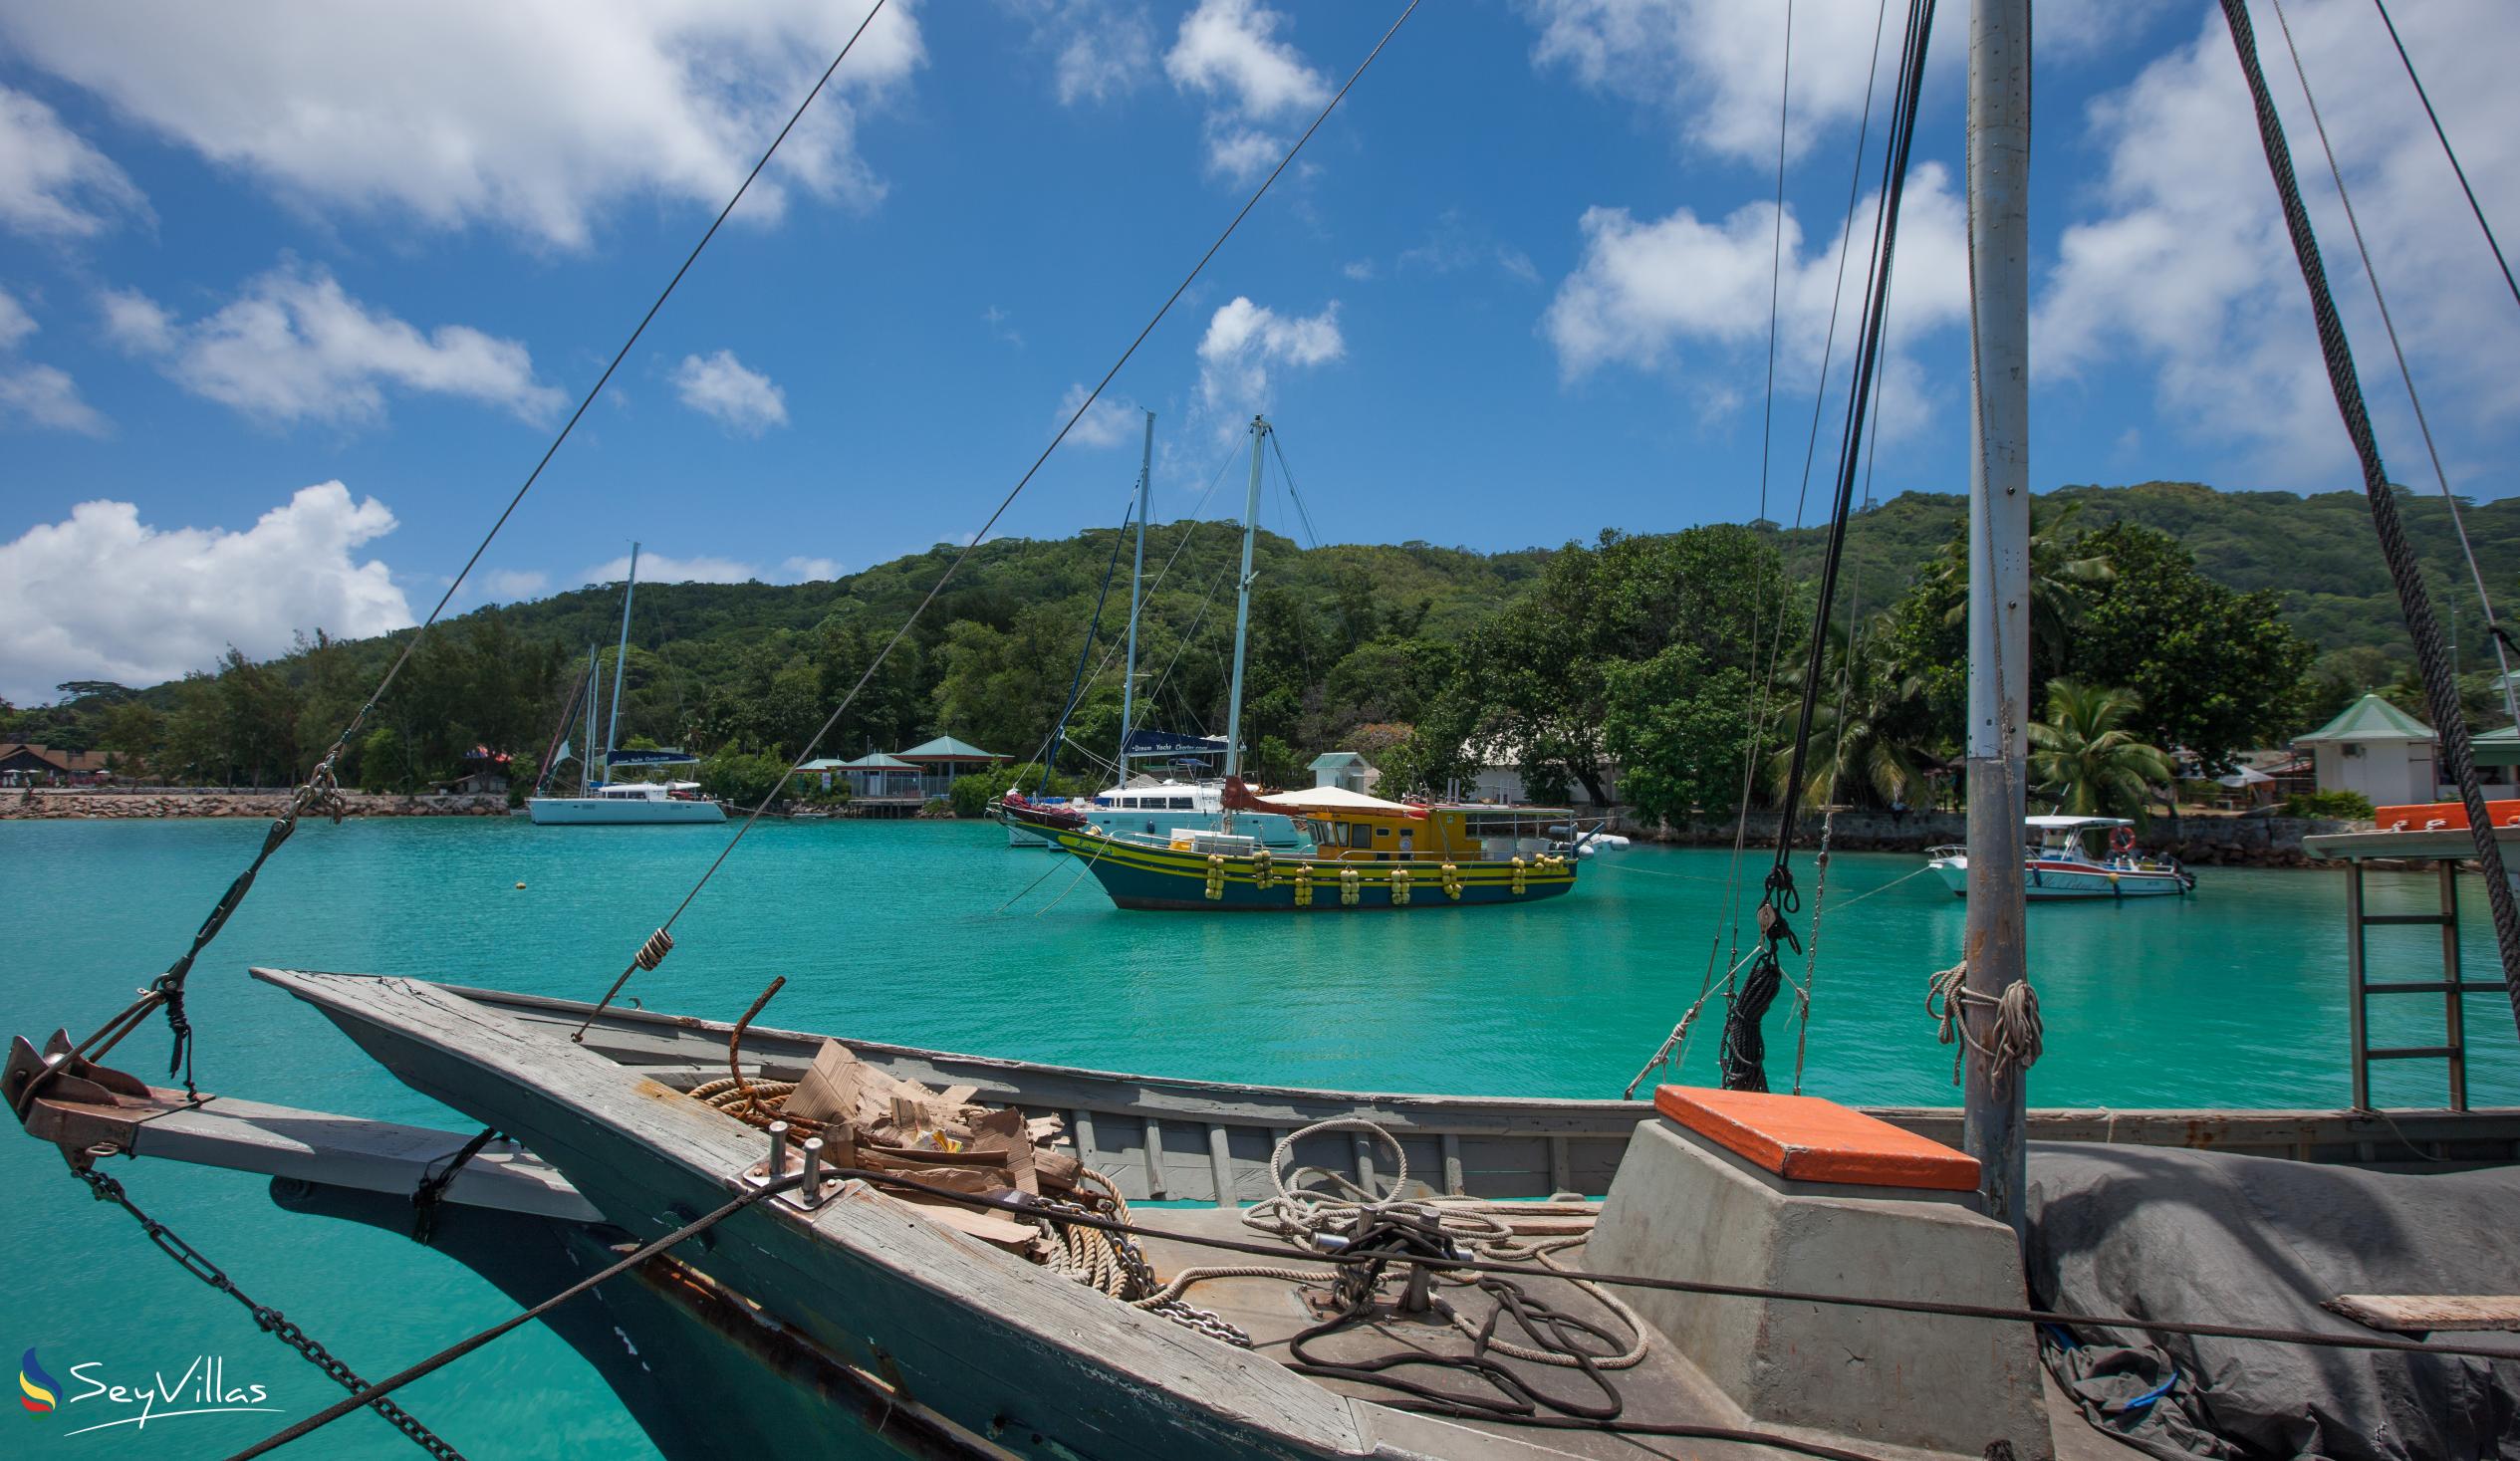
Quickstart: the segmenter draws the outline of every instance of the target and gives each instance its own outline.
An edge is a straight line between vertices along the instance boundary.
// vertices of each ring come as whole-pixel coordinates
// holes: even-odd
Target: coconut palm
[[[2034,518],[2029,554],[2030,629],[2036,658],[2045,665],[2065,664],[2071,631],[2080,619],[2091,589],[2114,581],[2117,572],[2106,556],[2078,554],[2083,536],[2068,533],[2083,504],[2070,501],[2043,523]],[[1966,587],[1970,574],[1969,536],[1965,530],[1943,547],[1933,573],[1954,596],[1945,622],[1953,626],[1964,622],[1967,614]]]
[[[1924,793],[1924,748],[1914,735],[1921,722],[1921,684],[1915,677],[1903,675],[1878,651],[1884,615],[1878,615],[1858,633],[1851,649],[1844,633],[1832,624],[1806,758],[1803,805],[1821,808],[1838,796],[1861,796],[1867,791],[1881,805],[1919,801]],[[1770,791],[1781,798],[1792,755],[1791,737],[1803,672],[1798,665],[1779,674],[1785,724],[1777,732],[1789,742],[1770,755]]]
[[[2117,687],[2087,686],[2060,677],[2048,683],[2046,719],[2028,726],[2030,774],[2042,793],[2055,798],[2055,811],[2079,816],[2142,816],[2148,789],[2169,782],[2174,772],[2163,750],[2142,742],[2126,724],[2142,707],[2141,698],[2133,691]]]

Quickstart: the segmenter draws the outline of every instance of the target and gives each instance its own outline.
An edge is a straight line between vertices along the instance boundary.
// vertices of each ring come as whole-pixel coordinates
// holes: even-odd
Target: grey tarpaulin
[[[2035,1143],[2030,1149],[2028,1281],[2035,1304],[2055,1309],[2368,1335],[2369,1331],[2320,1307],[2339,1294],[2520,1294],[2520,1168],[2392,1174],[2204,1151]],[[2460,1335],[2461,1341],[2509,1339],[2512,1361],[2282,1345],[2257,1341],[2091,1330],[2043,1344],[2060,1381],[2095,1422],[2159,1455],[2233,1455],[2398,1461],[2451,1457],[2520,1457],[2520,1335]],[[2169,1379],[2156,1400],[2127,1405]]]

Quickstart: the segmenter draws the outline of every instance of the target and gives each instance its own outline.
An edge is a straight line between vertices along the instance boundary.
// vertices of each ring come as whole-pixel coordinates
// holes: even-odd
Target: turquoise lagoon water
[[[765,1022],[923,1046],[1193,1077],[1375,1090],[1615,1096],[1699,988],[1723,913],[1725,851],[1639,849],[1590,861],[1574,896],[1524,908],[1289,918],[1121,913],[1050,853],[1013,851],[985,824],[825,822],[761,826],[684,918],[675,955],[632,987],[648,1006],[733,1019],[775,972],[790,979]],[[288,1104],[465,1129],[464,1121],[384,1077],[318,1016],[242,974],[249,963],[396,973],[593,998],[721,846],[725,829],[540,829],[512,820],[381,821],[308,827],[278,857],[191,981],[203,1089]],[[2342,894],[2336,872],[2206,869],[2194,900],[2034,907],[2031,943],[2049,1050],[2032,1081],[2036,1104],[2340,1105],[2346,1101]],[[339,1393],[227,1302],[179,1273],[120,1211],[95,1205],[47,1147],[0,1135],[10,1353],[32,1348],[67,1397],[85,1388],[69,1371],[135,1386],[221,1355],[231,1384],[263,1383],[284,1413],[169,1417],[72,1436],[108,1416],[103,1398],[0,1421],[0,1454],[166,1459],[227,1453]],[[254,822],[0,823],[0,854],[16,874],[0,977],[0,1028],[30,1034],[92,1027],[164,966],[262,835]],[[488,1284],[394,1233],[275,1210],[259,1177],[126,1162],[115,1167],[138,1201],[371,1377],[390,1371],[510,1313]],[[1848,1101],[1951,1102],[1950,1064],[1920,1006],[1924,977],[1955,959],[1963,910],[1910,855],[1840,855],[1822,930],[1804,1088]],[[404,1391],[409,1407],[474,1457],[653,1454],[589,1365],[534,1326]],[[2520,1046],[2499,996],[2470,998],[2472,1097],[2520,1103]],[[311,1456],[401,1457],[409,1445],[364,1412],[301,1447]],[[2424,929],[2375,934],[2376,977],[2437,977],[2437,944]],[[2436,1001],[2376,1001],[2383,1041],[2423,1045],[2439,1038]],[[2439,1103],[2442,1078],[2436,1066],[2383,1072],[2385,1103]],[[2415,912],[2432,896],[2428,877],[2376,874],[2377,906]],[[153,1023],[117,1052],[117,1063],[162,1080],[163,1025]],[[1769,1025],[1772,1079],[1789,1081],[1796,1041],[1782,1000]],[[1689,1052],[1687,1079],[1711,1080],[1712,1022]],[[2481,915],[2467,928],[2469,968],[2494,967]]]

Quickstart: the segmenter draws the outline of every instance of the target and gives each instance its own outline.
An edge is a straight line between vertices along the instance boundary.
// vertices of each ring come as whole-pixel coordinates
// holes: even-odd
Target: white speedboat
[[[2184,895],[2194,890],[2195,877],[2173,858],[2147,858],[2135,852],[2134,824],[2126,819],[2045,814],[2024,819],[2034,842],[2025,858],[2025,895],[2029,901]],[[1967,854],[1962,847],[1928,849],[1932,867],[1955,895],[1966,896]],[[2085,839],[2106,833],[2108,849],[2104,855],[2094,855]]]
[[[581,796],[532,798],[528,803],[529,816],[535,825],[617,825],[722,823],[726,817],[721,803],[699,795],[698,783],[689,782],[600,784]]]

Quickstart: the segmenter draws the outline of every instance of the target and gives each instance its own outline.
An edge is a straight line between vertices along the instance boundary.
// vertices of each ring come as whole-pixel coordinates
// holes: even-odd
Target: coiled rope
[[[2043,1050],[2043,1024],[2035,991],[2026,977],[2007,986],[2000,996],[1991,996],[1965,988],[1966,960],[1930,976],[1924,1003],[1926,1012],[1938,1022],[1938,1044],[1955,1045],[1952,1085],[1960,1086],[1966,1051],[1974,1051],[1986,1060],[1994,1088],[2002,1090],[2038,1060]],[[1966,1014],[1971,1009],[1991,1012],[1991,1041],[1983,1042],[1972,1032]]]

